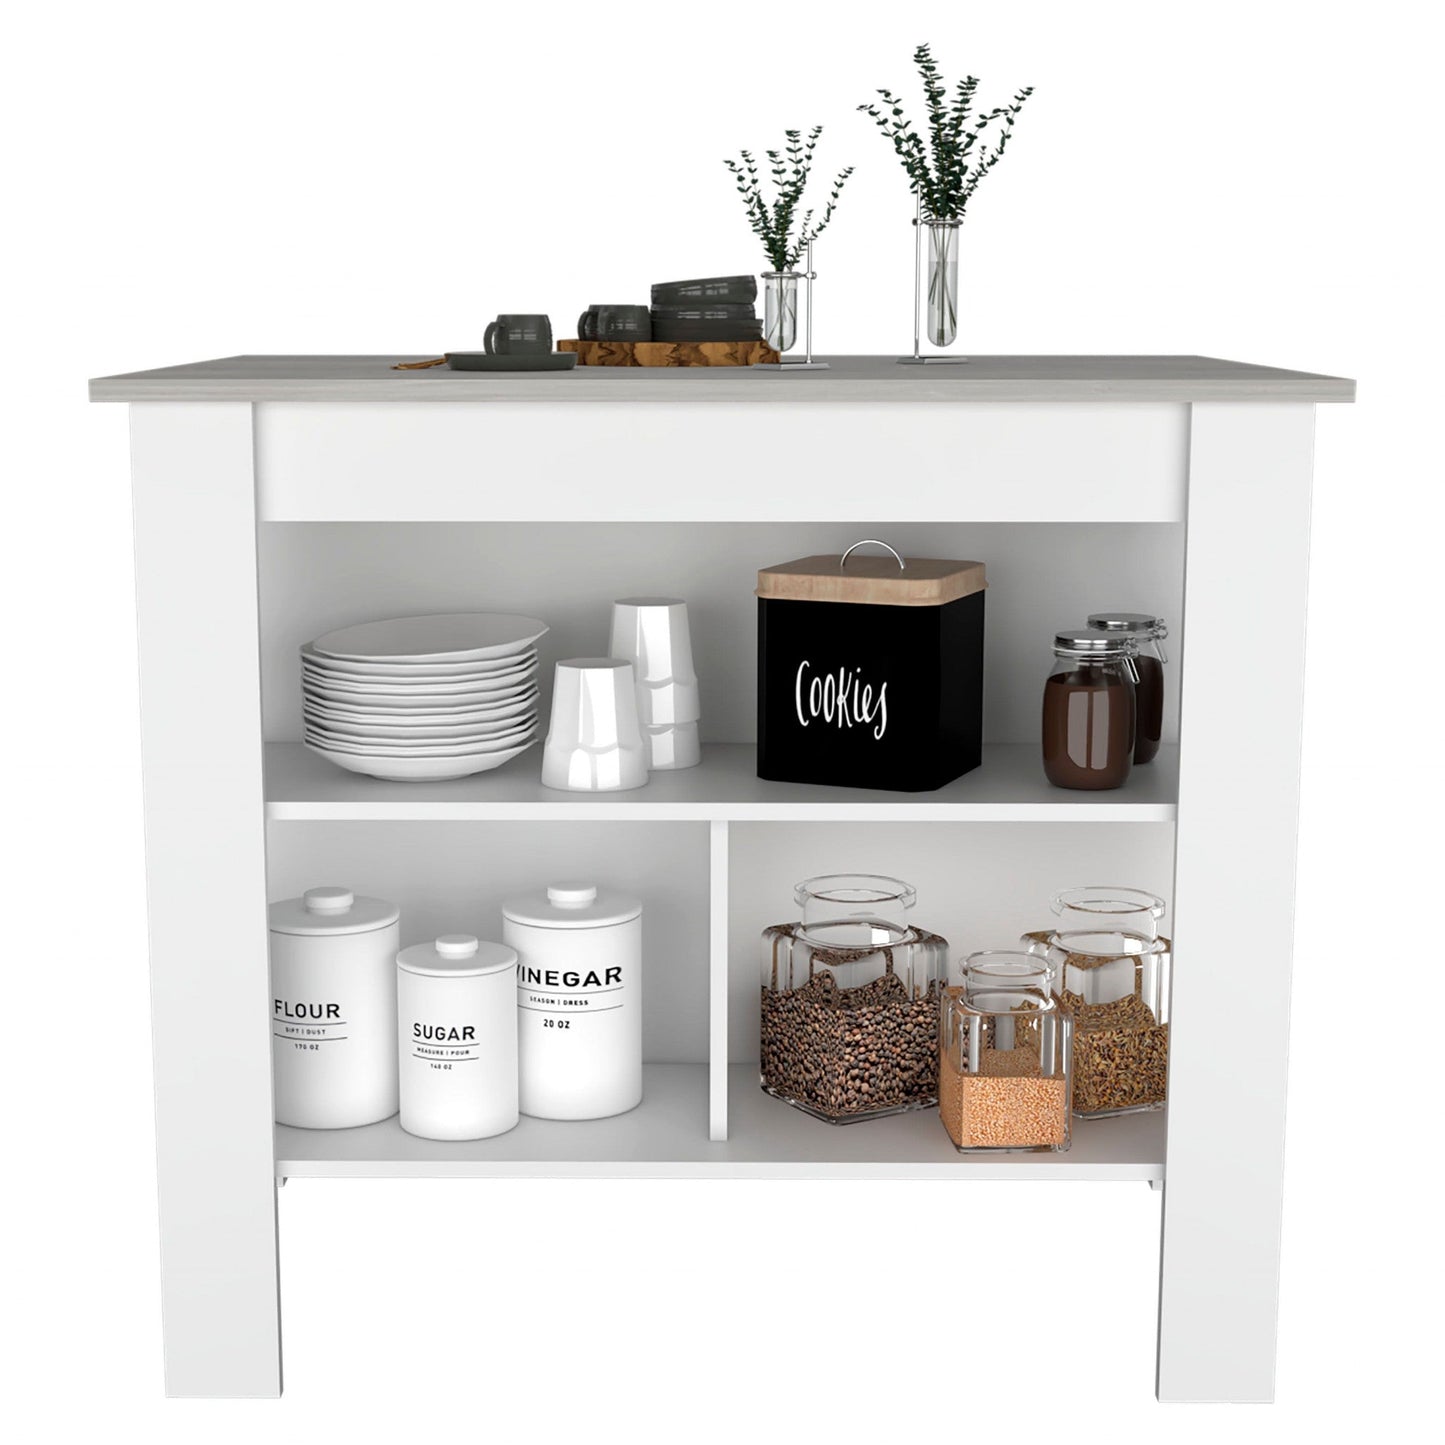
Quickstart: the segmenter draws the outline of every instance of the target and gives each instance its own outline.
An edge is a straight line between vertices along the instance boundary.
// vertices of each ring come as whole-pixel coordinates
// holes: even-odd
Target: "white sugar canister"
[[[309,1128],[346,1128],[372,1123],[392,1116],[398,1109],[396,1002],[393,964],[399,944],[398,905],[335,886],[309,889],[302,897],[273,903],[269,907],[275,1116],[278,1123]]]
[[[512,948],[468,935],[445,935],[430,943],[409,946],[396,958],[400,1070],[400,1124],[408,1133],[437,1140],[477,1140],[506,1132],[518,1124],[518,1064],[516,990],[517,954]]]
[[[637,1107],[642,1097],[641,900],[624,894],[605,892],[587,884],[557,884],[540,893],[513,898],[503,903],[503,939],[518,953],[517,989],[521,1112],[537,1117],[572,1120],[608,1117]]]

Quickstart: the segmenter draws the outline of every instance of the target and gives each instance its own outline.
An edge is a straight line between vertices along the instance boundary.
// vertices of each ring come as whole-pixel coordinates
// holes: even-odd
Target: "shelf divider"
[[[722,819],[710,823],[710,967],[709,990],[709,1138],[716,1143],[728,1139],[728,1036],[729,940],[729,824]]]

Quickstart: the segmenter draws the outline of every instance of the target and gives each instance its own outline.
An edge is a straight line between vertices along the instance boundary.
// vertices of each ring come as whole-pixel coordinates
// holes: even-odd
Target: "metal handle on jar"
[[[846,567],[847,561],[854,551],[865,545],[875,545],[881,547],[889,553],[899,565],[900,570],[906,570],[906,564],[903,558],[888,544],[878,539],[863,539],[849,547],[842,555],[840,562],[840,570]]]

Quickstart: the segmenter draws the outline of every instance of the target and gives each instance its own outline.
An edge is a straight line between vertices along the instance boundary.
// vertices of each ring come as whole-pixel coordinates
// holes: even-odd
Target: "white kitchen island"
[[[1157,1394],[1163,1400],[1268,1400],[1273,1386],[1313,416],[1315,404],[1353,400],[1352,381],[1194,357],[975,357],[967,366],[900,367],[890,358],[838,357],[821,372],[593,369],[551,374],[395,372],[392,357],[241,357],[95,380],[91,398],[131,405],[167,1390],[179,1396],[275,1396],[281,1389],[276,1182],[287,1177],[675,1176],[1086,1180],[1163,1187]],[[919,885],[918,923],[950,938],[955,956],[1046,925],[1053,890],[1101,880],[1147,887],[1168,898],[1175,955],[1168,1113],[1079,1122],[1068,1154],[959,1157],[932,1112],[831,1129],[757,1090],[757,934],[789,916],[796,879],[843,868],[901,875]],[[644,897],[646,1101],[635,1113],[587,1125],[525,1120],[514,1133],[470,1145],[408,1137],[394,1122],[334,1133],[272,1126],[266,900],[332,882],[399,901],[404,943],[460,929],[496,937],[500,897],[564,874],[588,876]],[[367,617],[474,608],[546,617],[543,661],[604,651],[610,601],[634,593],[676,594],[689,599],[704,706],[704,765],[620,795],[557,794],[539,786],[536,748],[495,773],[447,784],[385,783],[338,771],[300,746],[298,643]],[[906,554],[983,559],[989,572],[984,766],[936,793],[894,794],[760,782],[754,774],[756,569],[880,535]],[[1054,631],[1104,607],[1159,612],[1171,625],[1165,749],[1114,793],[1066,793],[1046,785],[1038,760],[1038,706]]]

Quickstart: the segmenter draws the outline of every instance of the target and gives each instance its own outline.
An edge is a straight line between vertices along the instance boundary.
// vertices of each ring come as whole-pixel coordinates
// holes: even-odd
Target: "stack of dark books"
[[[659,342],[688,343],[722,341],[758,341],[763,335],[754,305],[757,294],[756,278],[750,275],[708,278],[655,284],[651,291],[652,340]]]

